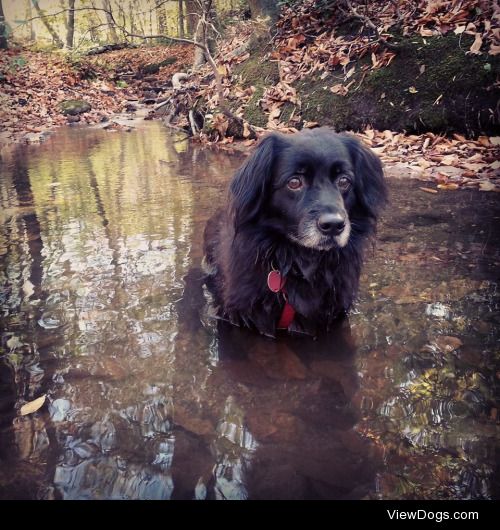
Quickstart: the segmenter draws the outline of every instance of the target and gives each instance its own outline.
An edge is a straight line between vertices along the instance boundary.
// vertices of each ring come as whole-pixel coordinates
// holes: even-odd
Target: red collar
[[[295,314],[295,310],[288,300],[288,297],[285,288],[286,278],[284,278],[278,270],[273,270],[268,273],[267,284],[269,289],[275,293],[282,293],[284,298],[285,302],[280,318],[277,329],[287,329],[293,321]]]

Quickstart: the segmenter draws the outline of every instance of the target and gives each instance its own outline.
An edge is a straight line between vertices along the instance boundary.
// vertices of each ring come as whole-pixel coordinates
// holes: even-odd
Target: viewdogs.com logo
[[[390,520],[432,520],[439,523],[446,520],[478,520],[479,516],[478,512],[454,512],[452,513],[444,511],[437,511],[437,512],[420,509],[415,511],[386,510]]]

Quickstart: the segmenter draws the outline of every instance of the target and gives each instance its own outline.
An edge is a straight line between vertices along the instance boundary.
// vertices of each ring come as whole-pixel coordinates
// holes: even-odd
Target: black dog
[[[329,330],[334,321],[351,307],[357,292],[365,242],[374,233],[379,212],[386,200],[386,190],[381,162],[372,152],[353,137],[337,134],[327,127],[286,135],[274,133],[264,138],[235,175],[230,186],[229,208],[219,212],[209,220],[204,233],[205,266],[207,274],[207,285],[213,294],[219,317],[238,325],[248,326],[274,338],[277,328],[312,335]]]

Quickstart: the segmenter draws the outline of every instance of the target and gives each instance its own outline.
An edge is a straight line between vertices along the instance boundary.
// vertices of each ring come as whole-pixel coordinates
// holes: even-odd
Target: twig
[[[382,38],[377,27],[368,16],[361,14],[357,10],[352,4],[350,0],[344,0],[344,2],[347,7],[352,15],[356,18],[360,20],[374,32],[377,40],[381,45],[385,46],[390,49],[398,49],[399,47],[394,44],[389,42]]]

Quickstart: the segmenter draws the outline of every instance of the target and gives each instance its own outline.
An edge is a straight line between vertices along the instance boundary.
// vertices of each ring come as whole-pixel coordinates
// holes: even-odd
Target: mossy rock
[[[161,67],[171,65],[177,62],[177,57],[169,57],[164,60],[157,63],[153,63],[143,66],[140,70],[143,75],[150,75],[158,73]]]
[[[472,137],[482,134],[498,134],[499,117],[498,102],[499,90],[494,86],[500,60],[497,56],[467,54],[473,39],[469,36],[448,35],[444,37],[423,38],[417,37],[401,39],[396,56],[389,66],[373,70],[367,68],[363,73],[361,68],[368,60],[358,61],[356,74],[352,77],[355,81],[346,97],[334,94],[328,89],[338,82],[338,77],[329,76],[325,79],[311,78],[303,80],[296,85],[303,103],[302,114],[304,119],[332,126],[339,130],[353,129],[358,130],[370,125],[376,128],[419,133],[430,131],[441,133],[460,132]]]
[[[266,87],[273,86],[280,81],[279,69],[277,61],[270,60],[268,56],[270,50],[268,48],[269,35],[266,33],[259,33],[253,37],[248,48],[250,55],[249,59],[235,67],[234,74],[240,76],[242,85],[246,87],[254,86],[256,90],[248,102],[244,110],[244,118],[251,124],[260,127],[266,127],[268,120],[267,114],[260,107],[259,102],[263,95]]]
[[[91,105],[87,101],[83,100],[66,100],[59,103],[59,107],[63,115],[67,115],[74,116],[87,112],[91,110]]]

